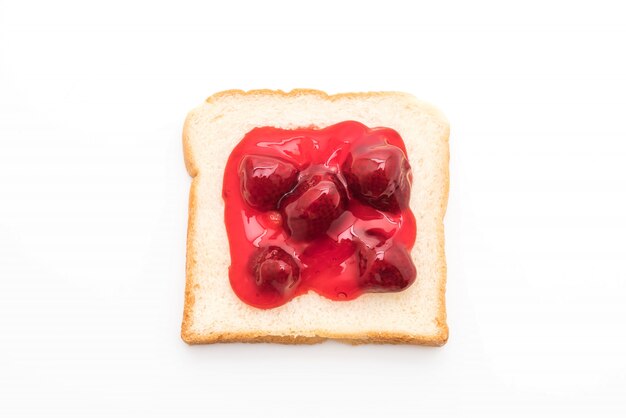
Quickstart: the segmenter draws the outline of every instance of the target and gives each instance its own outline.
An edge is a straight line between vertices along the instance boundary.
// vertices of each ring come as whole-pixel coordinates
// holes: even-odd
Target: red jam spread
[[[225,221],[230,247],[231,263],[229,274],[231,286],[238,297],[251,306],[268,309],[282,305],[295,297],[311,290],[331,300],[351,300],[367,292],[398,292],[410,286],[416,280],[416,270],[409,253],[416,239],[416,220],[408,207],[412,177],[403,140],[397,132],[388,128],[369,128],[358,122],[346,121],[321,129],[312,128],[289,130],[267,127],[256,128],[247,133],[230,155],[225,170],[223,189],[225,205]]]

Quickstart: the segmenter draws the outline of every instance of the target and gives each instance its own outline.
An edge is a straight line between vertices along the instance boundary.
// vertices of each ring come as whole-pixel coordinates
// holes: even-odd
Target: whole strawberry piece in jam
[[[241,190],[244,200],[252,207],[262,211],[266,211],[276,209],[280,198],[294,187],[297,181],[298,171],[294,165],[290,163],[280,159],[268,156],[248,155],[242,159],[239,170],[241,182]]]
[[[297,264],[291,255],[279,247],[273,246],[262,248],[250,259],[250,269],[256,285],[260,292],[267,293],[269,298],[282,297],[289,297],[295,290],[300,280],[300,270]]]
[[[400,148],[390,145],[382,145],[354,151],[349,154],[342,167],[349,189],[354,197],[371,206],[382,211],[397,212],[406,208],[409,202],[411,183],[411,168],[403,152]]]
[[[284,196],[279,205],[285,224],[286,229],[295,240],[310,240],[323,235],[335,219],[341,215],[347,206],[347,194],[344,186],[337,178],[335,174],[331,172],[315,170],[315,167],[311,172],[303,175],[299,183],[292,192]]]
[[[383,253],[379,254],[374,253],[373,250],[362,248],[359,254],[360,259],[359,262],[360,269],[359,286],[366,292],[397,292],[405,289],[411,285],[416,279],[416,269],[407,251],[403,247],[397,246],[392,246]]]

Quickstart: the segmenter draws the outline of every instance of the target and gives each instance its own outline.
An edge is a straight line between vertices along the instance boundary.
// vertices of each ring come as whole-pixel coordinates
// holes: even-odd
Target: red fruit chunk
[[[362,249],[360,253],[360,270],[359,285],[365,292],[397,292],[405,289],[411,285],[416,279],[416,269],[408,253],[404,248],[397,246],[393,246],[385,251],[382,255],[382,258],[371,250]]]
[[[282,196],[293,188],[297,182],[298,172],[295,166],[288,162],[268,156],[248,155],[242,159],[239,170],[241,182],[241,190],[245,201],[252,207],[262,211],[266,211],[276,209],[279,201]]]
[[[250,260],[250,268],[257,287],[260,291],[283,297],[292,294],[295,290],[300,279],[300,271],[298,266],[294,259],[287,252],[280,248],[275,246],[260,249]]]
[[[344,187],[333,173],[318,171],[311,174],[305,174],[296,188],[282,199],[279,204],[285,224],[286,229],[295,240],[310,240],[325,234],[332,222],[347,208],[347,195]]]
[[[395,213],[408,207],[411,183],[411,171],[410,166],[404,154],[400,148],[390,145],[382,145],[359,150],[355,150],[349,154],[342,167],[349,189],[353,195],[364,203],[368,204],[377,209]]]

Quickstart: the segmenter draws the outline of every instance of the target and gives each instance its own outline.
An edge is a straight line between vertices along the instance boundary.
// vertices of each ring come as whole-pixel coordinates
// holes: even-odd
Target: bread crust
[[[433,346],[442,346],[448,341],[449,331],[446,312],[445,297],[447,270],[445,255],[445,239],[443,221],[447,207],[449,192],[449,147],[446,147],[442,197],[439,203],[442,215],[437,231],[441,266],[438,291],[439,309],[436,319],[437,331],[434,335],[418,335],[376,332],[348,334],[334,333],[319,329],[311,335],[269,335],[260,333],[232,332],[213,334],[199,334],[192,331],[193,321],[192,314],[195,302],[194,290],[195,282],[191,273],[197,261],[191,237],[195,231],[195,223],[197,207],[196,194],[198,169],[189,139],[189,125],[194,112],[190,112],[185,121],[183,129],[183,150],[186,169],[192,178],[189,199],[189,208],[187,238],[186,275],[184,310],[180,337],[189,345],[215,343],[269,343],[292,344],[315,344],[331,339],[354,345],[367,344],[407,344]],[[215,93],[206,99],[207,104],[226,97],[264,95],[284,97],[295,97],[303,95],[311,95],[332,101],[345,98],[365,98],[375,96],[405,96],[413,98],[410,94],[392,91],[382,92],[354,92],[329,95],[323,91],[312,89],[294,89],[289,91],[262,89],[245,91],[234,89]],[[422,103],[430,112],[443,120],[447,120],[438,109],[430,105]],[[449,139],[449,126],[447,122],[441,139],[447,143]]]

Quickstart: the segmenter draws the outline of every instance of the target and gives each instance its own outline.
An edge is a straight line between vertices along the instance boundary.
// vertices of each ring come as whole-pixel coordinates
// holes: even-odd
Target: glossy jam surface
[[[256,128],[246,134],[230,155],[225,170],[223,189],[225,205],[225,223],[229,241],[231,260],[229,275],[232,288],[240,299],[250,305],[265,309],[280,306],[297,296],[312,290],[331,300],[351,300],[367,292],[397,292],[405,289],[416,280],[416,271],[409,254],[416,237],[416,223],[408,205],[412,178],[404,144],[399,134],[390,128],[369,128],[358,122],[346,121],[321,129],[305,129],[287,130],[268,127]]]

